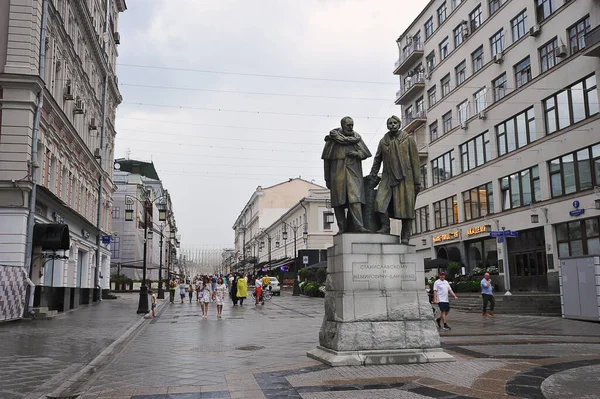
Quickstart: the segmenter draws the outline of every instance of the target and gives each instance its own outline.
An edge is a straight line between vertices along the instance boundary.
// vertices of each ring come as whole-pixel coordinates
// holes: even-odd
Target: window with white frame
[[[487,92],[487,88],[484,87],[476,92],[473,96],[474,97],[474,101],[475,113],[479,113],[484,111],[487,106],[487,102],[486,98]]]
[[[466,122],[469,118],[469,101],[465,100],[457,106],[458,115],[459,123],[462,124]]]

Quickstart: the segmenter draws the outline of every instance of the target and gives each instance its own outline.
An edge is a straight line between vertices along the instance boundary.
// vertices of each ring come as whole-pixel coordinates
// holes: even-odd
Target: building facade
[[[118,24],[119,14],[127,9],[124,1],[8,0],[0,4],[0,234],[0,263],[24,266],[30,270],[30,277],[36,285],[35,304],[62,311],[99,298],[99,288],[108,289],[110,254],[108,245],[100,244],[102,237],[111,236],[111,197],[114,190],[112,179],[116,108],[121,101],[115,73],[115,65],[119,41]],[[70,249],[60,254],[64,258],[52,259],[38,247],[29,252],[28,243],[32,235],[28,230],[28,217],[34,217],[34,224],[62,223],[68,225],[70,232]],[[29,214],[34,204],[35,214]]]
[[[111,277],[121,275],[139,282],[143,277],[144,255],[144,238],[147,234],[146,244],[146,262],[147,280],[158,281],[161,276],[165,281],[169,274],[176,273],[175,267],[180,240],[177,234],[177,229],[171,197],[160,181],[154,167],[153,163],[126,159],[119,159],[114,162],[120,168],[114,171],[114,181],[117,189],[113,196],[112,216],[113,236],[111,242]],[[148,216],[146,234],[145,227],[144,204],[147,200],[151,207]],[[165,212],[165,220],[160,220],[161,211]],[[131,217],[126,217],[128,210]]]
[[[411,243],[427,258],[443,258],[460,263],[469,274],[484,268],[498,269],[503,276],[507,263],[512,290],[558,292],[558,259],[565,257],[600,253],[599,225],[600,221],[600,124],[598,79],[600,75],[599,40],[600,8],[596,0],[565,1],[561,0],[432,0],[397,41],[400,53],[394,72],[401,79],[395,102],[402,107],[403,129],[415,135],[421,157],[422,190],[417,199],[417,218]],[[500,238],[493,237],[503,230],[512,232]]]
[[[243,269],[251,264],[256,264],[258,259],[259,235],[273,224],[293,206],[309,194],[310,189],[323,189],[323,187],[299,178],[295,178],[279,184],[265,188],[258,186],[236,220],[232,227],[234,231],[235,256],[237,260],[236,269]]]

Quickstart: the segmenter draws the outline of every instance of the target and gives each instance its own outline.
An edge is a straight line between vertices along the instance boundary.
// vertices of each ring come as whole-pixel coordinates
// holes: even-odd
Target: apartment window
[[[493,207],[493,192],[492,183],[490,182],[462,193],[465,217],[465,220],[470,220],[484,217],[494,212]]]
[[[449,52],[449,41],[447,36],[439,45],[440,53],[440,59],[443,60],[448,56]]]
[[[446,20],[447,16],[447,8],[445,0],[437,10],[438,20],[438,26],[440,25]]]
[[[436,121],[429,125],[430,139],[431,142],[437,139],[438,137],[438,122]]]
[[[482,18],[482,11],[481,4],[480,4],[469,14],[469,18],[470,22],[471,32],[473,32],[481,26],[483,21]]]
[[[422,189],[426,189],[428,185],[427,184],[427,164],[425,164],[420,167],[420,184]]]
[[[487,106],[487,102],[486,98],[487,92],[487,88],[484,87],[476,92],[473,97],[474,97],[475,113],[479,113],[483,111]]]
[[[457,48],[464,40],[466,36],[464,34],[466,27],[463,23],[461,23],[453,30],[454,44],[454,48]]]
[[[596,186],[600,185],[600,143],[575,152],[571,153],[549,161],[549,166],[552,197],[557,197],[591,189]]]
[[[459,65],[455,67],[455,71],[456,77],[457,86],[463,83],[466,79],[466,61],[463,60]]]
[[[502,54],[502,53],[504,49],[504,29],[501,29],[493,35],[490,39],[491,51],[491,56],[493,57],[498,54]]]
[[[509,153],[534,141],[538,138],[535,129],[535,124],[534,109],[532,107],[509,119],[495,126],[496,133],[497,137],[498,151],[499,156]]]
[[[426,232],[430,230],[429,221],[429,209],[427,205],[423,207],[415,210],[415,218],[413,226],[413,234],[418,234]]]
[[[112,219],[120,219],[120,207],[113,207],[112,210]]]
[[[462,2],[464,0],[452,0],[452,10],[453,10],[459,6]]]
[[[492,82],[492,83],[494,90],[494,101],[498,101],[504,97],[507,93],[507,85],[506,72],[501,75]]]
[[[569,45],[570,45],[571,55],[576,53],[585,47],[584,35],[590,30],[590,20],[589,16],[587,16],[568,29]]]
[[[441,84],[442,98],[449,94],[450,92],[450,74],[448,74],[441,79]]]
[[[489,14],[491,15],[495,13],[501,6],[502,4],[502,0],[489,0]]]
[[[596,255],[600,254],[600,218],[597,217],[588,219],[575,221],[556,225],[556,231],[559,257],[563,257],[589,255]]]
[[[537,22],[540,23],[554,13],[556,9],[555,0],[536,0],[536,12]]]
[[[413,109],[412,105],[407,107],[406,108],[404,112],[405,116],[405,118],[408,120],[412,120],[413,116]]]
[[[562,129],[579,122],[599,112],[596,75],[591,75],[542,101],[545,116],[546,130],[548,134]]]
[[[443,200],[433,203],[435,224],[435,228],[441,228],[453,225],[458,223],[457,195],[450,197]]]
[[[111,258],[114,259],[120,259],[120,237],[116,237],[114,235],[111,239],[110,245],[111,249]]]
[[[541,68],[542,73],[550,69],[556,65],[561,60],[555,56],[555,51],[558,47],[558,43],[557,38],[554,38],[539,49],[540,62]]]
[[[443,124],[443,133],[445,134],[452,130],[452,113],[450,110],[449,112],[445,114],[442,116]]]
[[[468,100],[465,100],[457,106],[458,115],[458,119],[460,124],[465,123],[468,119],[469,118],[468,105],[469,104]]]
[[[472,62],[473,74],[474,74],[483,67],[484,63],[484,57],[483,46],[480,46],[476,51],[471,54]]]
[[[433,16],[426,21],[426,22],[424,26],[425,36],[425,40],[426,40],[433,34],[434,30]]]
[[[416,115],[424,115],[424,101],[423,97],[420,97],[420,98],[416,100],[415,105]]]
[[[541,200],[541,196],[539,174],[538,165],[528,169],[512,174],[501,179],[501,187],[503,202],[503,210],[507,210],[529,205],[533,203]]]
[[[528,26],[527,25],[527,17],[526,10],[524,10],[513,19],[511,21],[512,39],[514,43],[527,33]]]
[[[433,185],[438,184],[451,178],[454,176],[454,150],[452,150],[435,159],[431,163],[432,169]]]
[[[530,58],[529,56],[514,66],[515,79],[516,83],[516,88],[519,88],[527,83],[531,80],[531,71]]]
[[[429,108],[433,107],[435,105],[436,101],[436,86],[433,87],[427,91],[428,97],[428,104]]]
[[[435,54],[433,51],[428,55],[426,57],[427,73],[431,73],[435,67]]]
[[[466,142],[460,145],[461,164],[462,173],[482,165],[491,159],[491,153],[489,137],[489,133],[485,132]]]

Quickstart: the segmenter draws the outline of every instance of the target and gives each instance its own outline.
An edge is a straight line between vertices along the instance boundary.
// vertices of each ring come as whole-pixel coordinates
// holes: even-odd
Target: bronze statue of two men
[[[390,234],[390,217],[402,220],[401,239],[402,243],[408,243],[411,234],[412,222],[415,217],[415,205],[416,197],[420,190],[420,162],[416,143],[413,137],[401,130],[401,120],[395,115],[386,120],[388,131],[379,143],[371,171],[367,179],[376,180],[383,162],[383,170],[375,198],[374,209],[381,221],[381,228],[377,233]],[[351,117],[344,117],[341,121],[341,128],[333,129],[325,139],[325,145],[322,156],[324,161],[325,181],[331,193],[331,204],[334,210],[340,233],[350,232],[369,233],[363,222],[363,206],[365,202],[365,190],[362,169],[362,161],[372,156],[359,134],[354,131],[354,123]]]

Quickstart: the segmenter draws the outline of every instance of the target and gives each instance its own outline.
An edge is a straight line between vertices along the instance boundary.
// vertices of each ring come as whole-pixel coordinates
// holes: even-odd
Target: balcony
[[[396,61],[395,66],[394,74],[400,75],[405,72],[409,69],[411,65],[424,55],[424,51],[422,43],[419,41],[413,41],[413,43],[403,48],[401,57]]]
[[[403,130],[409,133],[413,132],[418,128],[423,125],[427,122],[426,114],[425,110],[412,113],[406,116],[403,120]]]
[[[415,94],[420,92],[424,89],[425,85],[424,77],[424,73],[421,72],[406,79],[404,86],[403,84],[398,92],[397,90],[395,104],[399,105],[405,103],[408,99],[412,98]]]
[[[596,57],[600,57],[600,26],[597,26],[589,32],[584,36],[585,47],[582,51],[584,56]]]

